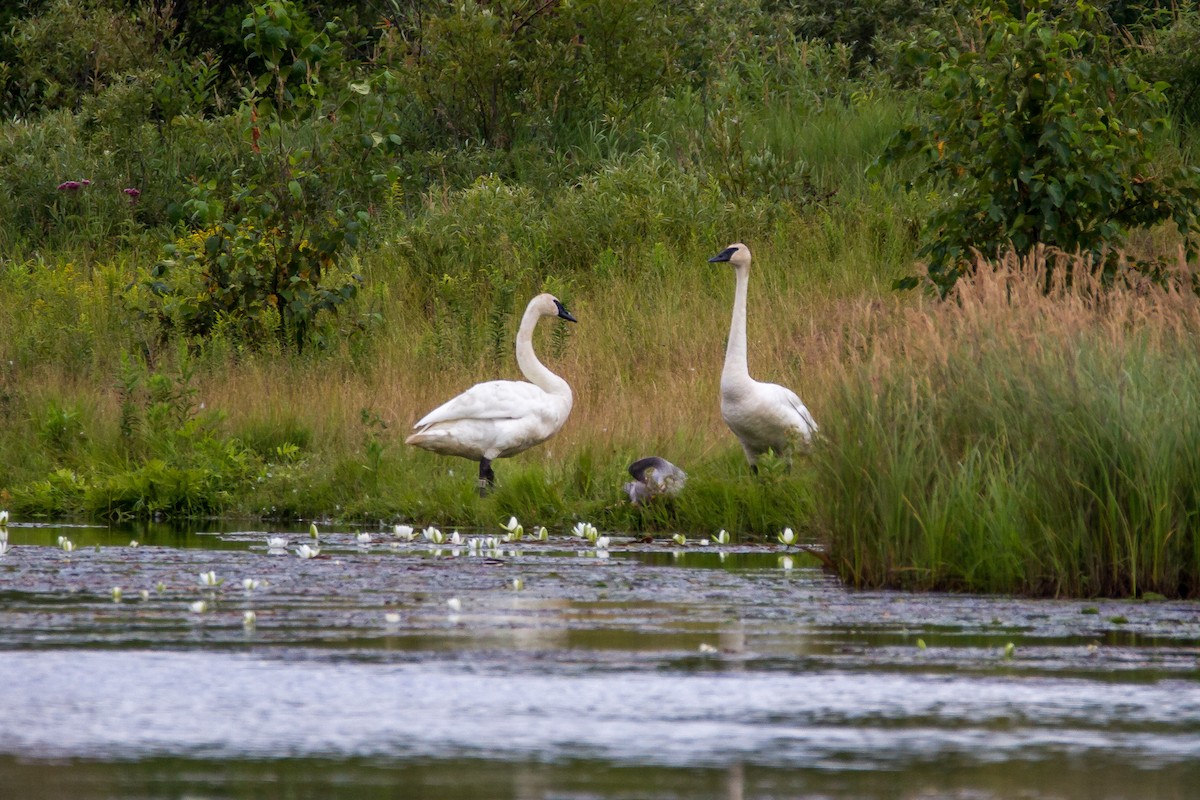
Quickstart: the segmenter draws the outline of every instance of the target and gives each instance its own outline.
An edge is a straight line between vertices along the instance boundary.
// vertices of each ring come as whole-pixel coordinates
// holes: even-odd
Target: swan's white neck
[[[735,267],[735,295],[725,361],[722,376],[722,385],[733,381],[749,379],[747,356],[747,300],[749,265]]]
[[[571,390],[566,381],[552,372],[540,362],[533,349],[533,332],[542,314],[531,305],[524,313],[516,339],[516,356],[519,368],[526,379],[548,393],[571,398]]]

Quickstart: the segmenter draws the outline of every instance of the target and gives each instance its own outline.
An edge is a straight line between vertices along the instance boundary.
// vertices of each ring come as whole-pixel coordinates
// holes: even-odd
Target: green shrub
[[[923,254],[929,258],[929,278],[945,292],[971,266],[973,249],[993,258],[1010,246],[1024,253],[1040,243],[1090,254],[1106,268],[1114,263],[1104,255],[1123,243],[1129,230],[1173,221],[1193,252],[1195,221],[1200,210],[1200,171],[1191,168],[1181,173],[1161,170],[1153,159],[1155,138],[1168,126],[1162,85],[1150,85],[1129,67],[1113,60],[1098,12],[1084,1],[1077,4],[1069,15],[1052,16],[1045,1],[1020,20],[992,3],[977,13],[977,37],[958,45],[935,33],[927,44],[932,63],[926,78],[925,106],[918,121],[898,134],[885,158],[914,153],[923,169],[923,180],[938,193],[938,206],[924,226]]]
[[[22,95],[20,101],[28,107],[46,110],[77,108],[82,98],[122,79],[124,75],[152,63],[163,40],[173,33],[173,24],[169,17],[148,3],[131,14],[101,0],[51,0],[36,13],[16,19],[8,35],[8,45],[12,53],[14,70],[9,80],[20,79]]]
[[[1165,93],[1176,119],[1186,125],[1193,126],[1200,121],[1200,11],[1193,8],[1181,8],[1169,26],[1158,29],[1151,29],[1146,32],[1143,49],[1134,52],[1133,63],[1147,80],[1167,83]]]

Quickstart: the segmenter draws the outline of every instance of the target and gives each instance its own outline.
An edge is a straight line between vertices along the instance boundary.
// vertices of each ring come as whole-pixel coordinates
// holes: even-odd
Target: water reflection
[[[9,526],[12,549],[0,564],[0,782],[9,797],[247,796],[346,797],[396,796],[546,798],[835,796],[1126,797],[1149,776],[1159,797],[1183,796],[1200,781],[1200,615],[1196,603],[1080,602],[847,592],[794,552],[788,569],[778,548],[695,548],[616,541],[607,560],[563,538],[477,552],[375,538],[364,548],[356,531],[322,531],[320,557],[269,556],[266,531],[68,530],[81,547],[69,556],[55,545],[62,529]]]

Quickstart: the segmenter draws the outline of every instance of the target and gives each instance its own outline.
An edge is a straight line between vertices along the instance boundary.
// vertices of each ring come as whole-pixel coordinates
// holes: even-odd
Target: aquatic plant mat
[[[827,447],[818,448],[814,508],[839,573],[851,586],[982,591],[1062,596],[1200,595],[1200,299],[1185,268],[1154,283],[1138,273],[1122,273],[1104,283],[1080,260],[1039,256],[980,266],[977,278],[961,281],[948,301],[929,300],[889,315],[861,303],[847,322],[842,373],[831,380],[834,391],[821,418]]]
[[[545,542],[488,543],[480,549],[398,540],[384,531],[324,530],[315,544],[307,532],[194,528],[37,527],[9,525],[11,549],[0,560],[0,676],[0,787],[22,800],[92,800],[123,797],[517,798],[958,797],[1093,798],[1189,796],[1200,783],[1199,615],[1195,602],[1070,601],[849,591],[803,555],[780,547],[644,544],[616,536],[606,551],[557,531]],[[321,548],[315,559],[297,557],[300,544]],[[286,549],[268,550],[268,536],[286,536]],[[467,539],[503,535],[472,530]]]

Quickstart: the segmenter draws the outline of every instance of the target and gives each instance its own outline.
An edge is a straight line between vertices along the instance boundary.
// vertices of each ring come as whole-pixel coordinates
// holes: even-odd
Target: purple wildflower
[[[136,202],[141,193],[141,192],[138,188],[130,187],[122,190],[129,198],[131,203]]]
[[[57,189],[61,191],[75,191],[81,188],[84,184],[78,181],[68,180],[58,185]]]

